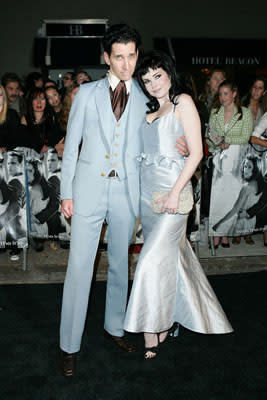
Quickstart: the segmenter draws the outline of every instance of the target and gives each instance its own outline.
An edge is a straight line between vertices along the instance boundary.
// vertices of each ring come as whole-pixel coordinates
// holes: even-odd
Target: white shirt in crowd
[[[266,130],[266,133],[264,134],[267,134],[267,112],[265,112],[262,116],[259,121],[255,127],[253,132],[252,135],[253,136],[257,137],[263,140],[267,140],[267,137],[263,136],[262,136]]]

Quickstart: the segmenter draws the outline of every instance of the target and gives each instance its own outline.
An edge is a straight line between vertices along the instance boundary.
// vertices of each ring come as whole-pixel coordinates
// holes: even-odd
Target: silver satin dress
[[[144,145],[144,153],[140,156],[141,168],[141,218],[144,236],[144,244],[139,259],[134,279],[125,319],[124,330],[131,332],[159,332],[169,329],[176,322],[193,331],[207,334],[212,333],[223,334],[233,330],[190,245],[186,238],[187,215],[154,214],[151,207],[152,194],[156,191],[161,190],[169,191],[175,183],[185,163],[184,157],[178,154],[175,144],[178,137],[184,134],[183,128],[173,111],[148,124],[145,120],[142,130]]]

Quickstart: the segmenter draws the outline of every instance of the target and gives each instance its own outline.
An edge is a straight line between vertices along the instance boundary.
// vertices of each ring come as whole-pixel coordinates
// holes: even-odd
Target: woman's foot
[[[244,237],[246,244],[252,245],[256,244],[255,243],[252,238],[251,235],[245,235]]]
[[[44,240],[42,239],[33,239],[33,246],[36,252],[40,252],[44,250]]]
[[[158,334],[148,333],[144,333],[145,343],[145,347],[144,358],[147,359],[153,358],[157,355],[159,348],[159,336]]]
[[[241,241],[241,237],[239,236],[235,237],[232,239],[232,244],[237,245],[239,245]]]
[[[221,241],[221,238],[219,236],[215,236],[213,240],[215,250],[216,249],[218,248]]]
[[[168,337],[174,338],[175,332],[177,329],[178,331],[178,326],[179,326],[177,322],[175,322],[170,329],[160,332],[159,337],[159,344],[161,344],[165,342]]]
[[[169,331],[170,330],[165,330],[167,331],[164,331],[159,334],[159,343],[162,344],[166,339],[168,335]]]
[[[11,250],[10,253],[10,260],[13,261],[18,261],[19,259],[19,255],[22,250],[17,248],[15,248]]]
[[[230,246],[229,242],[227,237],[222,237],[221,244],[222,247],[225,248],[229,248]]]

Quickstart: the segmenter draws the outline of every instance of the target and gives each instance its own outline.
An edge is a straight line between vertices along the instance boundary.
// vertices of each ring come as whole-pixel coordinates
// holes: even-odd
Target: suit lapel
[[[110,135],[110,129],[114,124],[114,115],[112,111],[111,104],[109,88],[108,79],[104,78],[104,79],[100,80],[96,92],[96,105],[98,112],[99,117],[100,125],[101,136],[108,153],[109,151],[111,138]]]
[[[136,135],[137,131],[136,127],[140,111],[141,113],[142,111],[140,108],[140,100],[143,106],[142,97],[139,92],[137,86],[137,84],[133,78],[132,82],[132,85],[131,92],[129,100],[130,100],[128,116],[127,121],[126,132],[127,136],[125,142],[129,141],[132,135]]]

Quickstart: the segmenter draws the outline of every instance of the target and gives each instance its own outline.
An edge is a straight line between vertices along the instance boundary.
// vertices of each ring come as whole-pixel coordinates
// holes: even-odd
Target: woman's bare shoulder
[[[191,96],[185,93],[181,93],[183,94],[180,94],[177,100],[178,102],[177,106],[191,105],[195,105],[194,104],[193,100]]]

